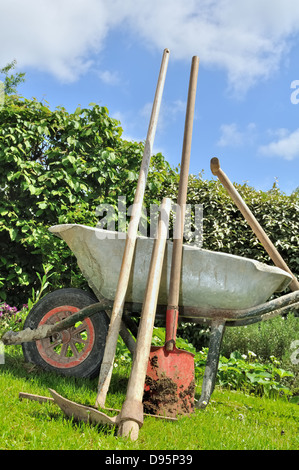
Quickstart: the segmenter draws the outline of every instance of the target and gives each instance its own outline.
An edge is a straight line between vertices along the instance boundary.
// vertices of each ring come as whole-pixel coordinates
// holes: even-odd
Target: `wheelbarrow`
[[[25,321],[24,330],[20,332],[8,332],[2,338],[3,344],[22,344],[25,359],[46,369],[70,376],[93,377],[97,375],[101,364],[109,322],[108,315],[112,308],[125,242],[123,234],[77,224],[65,224],[51,227],[50,232],[64,240],[76,257],[78,264],[94,295],[78,289],[61,289],[48,294],[33,307]],[[202,249],[195,246],[183,245],[182,266],[179,302],[179,320],[205,324],[211,326],[210,347],[204,377],[201,396],[197,407],[204,407],[208,404],[215,385],[221,343],[225,328],[246,325],[271,318],[299,305],[299,290],[268,301],[274,293],[284,291],[292,281],[292,276],[287,272],[275,266],[271,266],[248,258]],[[145,237],[137,237],[134,259],[125,301],[123,321],[121,333],[129,349],[133,352],[134,342],[128,328],[136,337],[136,326],[131,317],[141,313],[154,239]],[[167,241],[166,245],[157,304],[156,317],[165,319],[170,276],[173,242]]]

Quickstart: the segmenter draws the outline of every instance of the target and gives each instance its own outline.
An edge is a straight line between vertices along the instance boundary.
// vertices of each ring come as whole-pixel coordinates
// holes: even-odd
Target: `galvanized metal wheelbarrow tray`
[[[180,292],[180,306],[189,306],[210,309],[220,308],[229,310],[249,308],[263,303],[275,292],[284,291],[292,279],[288,273],[279,268],[267,265],[253,260],[228,254],[201,249],[195,246],[183,245],[183,254],[182,276]],[[114,299],[125,244],[124,233],[116,232],[74,224],[52,226],[49,230],[64,240],[76,256],[79,267],[90,286],[98,298]],[[126,302],[142,304],[144,297],[154,239],[139,237],[136,244],[134,260],[129,284],[126,295]],[[158,305],[166,305],[168,296],[172,249],[172,242],[168,241],[167,245],[158,300]]]
[[[202,249],[195,246],[183,245],[182,271],[180,291],[180,320],[189,320],[211,326],[209,350],[202,387],[201,397],[196,406],[201,409],[207,406],[214,388],[218,366],[221,343],[226,326],[240,326],[269,319],[299,305],[299,290],[272,300],[268,300],[274,293],[284,291],[292,281],[292,276],[287,272],[277,267],[264,264],[251,259]],[[112,308],[125,244],[125,234],[74,224],[66,224],[50,227],[50,232],[63,239],[77,258],[78,266],[100,302],[83,309],[55,325],[44,325],[36,330],[6,333],[2,339],[5,344],[15,344],[42,339],[67,328],[101,310],[108,310]],[[139,237],[136,242],[135,255],[126,297],[125,310],[131,313],[141,313],[154,239]],[[167,241],[156,315],[165,317],[169,284],[172,247],[172,242]],[[127,344],[131,352],[135,345],[131,342]]]

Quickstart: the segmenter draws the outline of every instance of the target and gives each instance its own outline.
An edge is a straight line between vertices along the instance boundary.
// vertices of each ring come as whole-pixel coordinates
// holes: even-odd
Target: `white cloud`
[[[267,78],[277,70],[283,57],[289,50],[289,39],[299,32],[299,3],[295,0],[290,0],[287,5],[281,0],[244,0],[240,1],[232,0],[175,0],[152,0],[152,2],[127,0],[125,4],[127,15],[126,20],[130,25],[144,40],[147,44],[156,46],[160,48],[169,47],[174,58],[189,60],[191,55],[198,55],[203,66],[221,68],[227,72],[230,86],[239,93],[243,93],[258,80]]]
[[[221,131],[221,136],[217,144],[218,145],[222,147],[233,146],[237,146],[241,145],[242,141],[242,134],[238,131],[237,127],[238,126],[234,123],[230,124],[223,124],[220,129]]]
[[[90,52],[99,52],[104,44],[104,40],[108,30],[108,10],[104,1],[92,0],[41,0],[9,0],[1,3],[0,30],[0,42],[2,46],[0,52],[0,63],[4,65],[16,57],[19,67],[31,66],[49,72],[61,80],[66,82],[75,80],[89,69],[93,63]]]
[[[148,47],[162,50],[166,47],[171,48],[172,59],[189,60],[192,55],[199,55],[203,67],[216,67],[226,72],[230,87],[240,94],[245,92],[259,80],[266,79],[278,70],[282,60],[286,57],[299,31],[299,4],[297,0],[241,0],[150,0],[84,0],[12,0],[6,1],[2,0],[0,23],[0,40],[2,45],[0,53],[0,64],[5,64],[15,58],[20,66],[30,66],[45,70],[65,81],[74,80],[94,66],[92,53],[98,54],[106,45],[108,33],[116,29],[126,28],[127,35],[141,42]]]
[[[114,85],[118,85],[120,82],[120,77],[118,72],[112,72],[108,70],[104,70],[99,72],[98,73],[99,78],[106,84],[114,86]]]
[[[261,155],[273,157],[279,157],[290,161],[299,158],[299,128],[293,132],[288,131],[285,129],[281,129],[276,133],[281,136],[281,138],[268,144],[259,147],[259,152]]]
[[[221,135],[217,145],[221,147],[239,147],[243,145],[249,145],[253,143],[255,139],[256,125],[253,123],[249,123],[243,131],[239,130],[238,126],[235,122],[230,124],[224,124],[220,126]]]
[[[165,119],[170,119],[174,120],[178,117],[177,116],[181,115],[185,116],[186,110],[186,102],[183,101],[179,99],[177,100],[172,101],[174,102],[168,102],[164,103],[164,107],[162,104],[162,110],[164,116],[165,114]]]
[[[123,130],[122,139],[129,141],[137,142],[141,142],[145,141],[146,137],[146,132],[141,138],[140,133],[139,129],[136,129],[136,124],[132,116],[130,111],[126,112],[116,110],[111,112],[111,117],[119,121],[120,125]]]

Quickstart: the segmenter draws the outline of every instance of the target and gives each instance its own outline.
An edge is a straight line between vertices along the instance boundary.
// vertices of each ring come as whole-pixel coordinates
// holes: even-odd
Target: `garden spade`
[[[168,303],[166,314],[166,332],[165,345],[161,347],[152,347],[151,349],[147,372],[143,402],[146,410],[159,415],[176,416],[178,414],[188,414],[192,412],[194,407],[194,356],[189,352],[176,348],[176,336],[179,308],[178,309],[181,272],[183,237],[189,168],[195,101],[199,59],[195,56],[192,60],[187,105],[180,177],[172,257]]]

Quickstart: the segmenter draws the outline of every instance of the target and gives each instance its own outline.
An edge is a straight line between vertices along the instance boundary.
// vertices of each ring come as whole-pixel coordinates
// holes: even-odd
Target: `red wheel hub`
[[[77,366],[87,358],[93,347],[95,340],[95,332],[91,319],[87,318],[82,322],[77,323],[76,325],[45,339],[36,341],[37,348],[44,361],[57,368],[69,368]],[[43,317],[38,326],[46,324],[54,324],[79,311],[79,308],[72,306],[60,306],[51,310]]]

